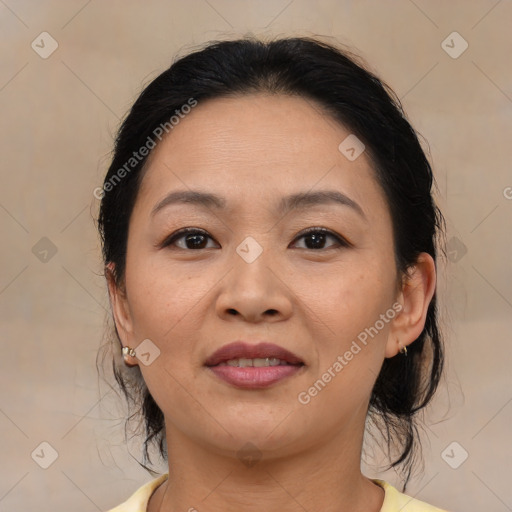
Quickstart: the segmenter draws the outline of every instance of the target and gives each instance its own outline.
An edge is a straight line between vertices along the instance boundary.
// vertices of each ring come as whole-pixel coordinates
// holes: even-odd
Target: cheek
[[[376,259],[354,258],[353,262],[324,277],[321,281],[309,279],[309,290],[303,289],[303,293],[308,293],[310,300],[308,305],[321,322],[316,322],[322,334],[315,337],[317,357],[312,369],[316,378],[328,383],[315,400],[317,407],[327,410],[335,403],[346,402],[346,406],[356,408],[368,398],[383,360],[391,316],[385,318],[389,321],[384,323],[379,319],[391,308],[393,300],[393,290],[392,281],[394,274],[384,269],[386,262]],[[337,414],[349,413],[342,407]]]
[[[326,429],[330,425],[334,428],[352,418],[363,414],[384,357],[385,344],[389,327],[388,322],[376,333],[374,325],[392,305],[389,283],[378,279],[378,268],[367,267],[365,271],[354,271],[338,277],[331,276],[328,286],[316,287],[310,291],[310,296],[315,303],[311,308],[320,321],[319,326],[323,333],[315,338],[317,358],[312,365],[312,375],[307,387],[302,388],[302,399],[311,400],[309,412],[313,415],[324,418]]]
[[[354,258],[353,262],[345,265],[341,265],[328,271],[321,270],[317,276],[309,274],[308,280],[297,279],[296,291],[298,298],[305,302],[311,312],[322,320],[327,333],[340,339],[345,340],[355,336],[363,329],[374,323],[377,318],[391,306],[392,294],[392,285],[390,273],[384,271],[381,264]]]
[[[126,276],[127,289],[130,302],[130,306],[134,329],[139,337],[153,338],[162,343],[184,336],[183,330],[186,326],[194,307],[201,301],[212,287],[207,274],[193,275],[181,268],[172,268],[162,263],[159,258],[153,258],[142,255],[136,255],[127,263]]]

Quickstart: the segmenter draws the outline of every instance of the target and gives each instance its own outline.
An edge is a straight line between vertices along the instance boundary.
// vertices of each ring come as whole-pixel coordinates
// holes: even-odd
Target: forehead
[[[375,206],[386,207],[368,156],[364,152],[352,162],[340,151],[339,146],[351,133],[348,129],[328,115],[322,107],[312,100],[294,96],[259,94],[219,98],[201,102],[174,127],[152,152],[146,164],[146,171],[139,194],[143,200],[149,197],[153,200],[174,188],[193,188],[198,185],[224,196],[227,189],[241,194],[248,192],[254,196],[271,198],[277,191],[290,193],[329,186],[351,195],[353,199],[361,204],[371,200]]]
[[[320,154],[328,149],[336,151],[342,136],[350,133],[341,124],[334,121],[319,104],[311,100],[296,96],[274,95],[260,93],[212,99],[201,102],[175,126],[162,143],[154,150],[152,158],[157,158],[163,151],[172,149],[176,152],[183,143],[188,149],[194,144],[195,154],[188,157],[207,157],[210,151],[215,152],[215,158],[229,157],[230,160],[246,157],[249,151],[251,160],[268,158],[291,159],[307,155],[319,160]],[[241,153],[232,153],[238,149]]]

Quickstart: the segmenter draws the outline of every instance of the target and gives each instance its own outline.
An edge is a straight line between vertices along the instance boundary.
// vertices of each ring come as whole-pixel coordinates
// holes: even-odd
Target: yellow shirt
[[[380,512],[448,512],[406,495],[400,492],[394,487],[385,481],[377,479],[372,479],[372,481],[383,488],[385,492],[385,497]],[[147,512],[147,505],[152,494],[160,484],[162,484],[168,477],[168,473],[162,475],[154,480],[147,483],[140,488],[126,501],[120,505],[107,512]]]

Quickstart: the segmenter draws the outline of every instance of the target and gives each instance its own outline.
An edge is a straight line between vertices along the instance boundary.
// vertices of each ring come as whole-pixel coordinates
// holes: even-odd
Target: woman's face
[[[125,282],[126,296],[120,299],[116,317],[123,343],[135,348],[146,339],[144,355],[138,354],[141,372],[152,395],[164,414],[168,434],[181,435],[219,453],[234,454],[249,442],[269,457],[294,453],[338,436],[352,435],[362,429],[370,394],[384,358],[398,346],[393,330],[397,294],[391,218],[383,194],[376,181],[366,153],[341,152],[339,146],[351,133],[322,112],[316,104],[297,97],[253,95],[200,102],[152,152],[131,218],[128,238]],[[251,347],[260,343],[273,344],[296,355],[301,364],[282,364],[294,362],[267,347],[255,352],[224,351],[223,365],[213,367],[206,364],[217,350],[239,340]],[[175,192],[215,195],[216,201],[170,200]],[[185,228],[201,232],[185,234],[172,239],[171,235]],[[293,203],[288,198],[299,193],[303,199]],[[318,228],[312,233],[302,233],[309,228]],[[252,368],[235,367],[256,363]]]

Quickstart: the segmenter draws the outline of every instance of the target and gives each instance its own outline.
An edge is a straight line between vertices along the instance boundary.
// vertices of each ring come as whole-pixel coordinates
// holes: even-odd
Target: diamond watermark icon
[[[456,263],[462,259],[468,251],[467,246],[457,237],[453,236],[447,243],[447,256],[450,262]]]
[[[41,468],[46,469],[52,465],[56,461],[58,457],[58,453],[48,442],[44,441],[35,448],[31,454],[32,459],[38,464]]]
[[[58,47],[58,42],[47,32],[45,31],[40,34],[32,41],[31,46],[32,48],[41,58],[46,59],[50,57]]]
[[[441,454],[441,458],[453,469],[457,469],[459,467],[465,462],[469,455],[467,451],[458,443],[458,442],[454,441],[445,448]]]
[[[356,160],[365,150],[365,146],[361,140],[354,134],[350,134],[339,144],[338,148],[341,153],[350,161]]]
[[[453,59],[457,59],[459,57],[465,52],[469,45],[468,42],[457,32],[455,31],[451,33],[442,41],[441,46],[444,51]]]
[[[32,252],[42,263],[46,263],[51,260],[57,252],[57,248],[51,240],[46,237],[42,237],[32,248]]]
[[[148,366],[154,362],[160,355],[160,350],[150,339],[146,339],[141,342],[135,350],[136,356],[145,366]]]
[[[251,263],[255,261],[259,257],[263,251],[262,247],[252,236],[248,236],[240,243],[236,249],[236,252],[243,258],[246,263]]]
[[[251,442],[247,442],[237,453],[237,457],[242,463],[248,467],[252,467],[262,458],[262,454],[260,450]]]

